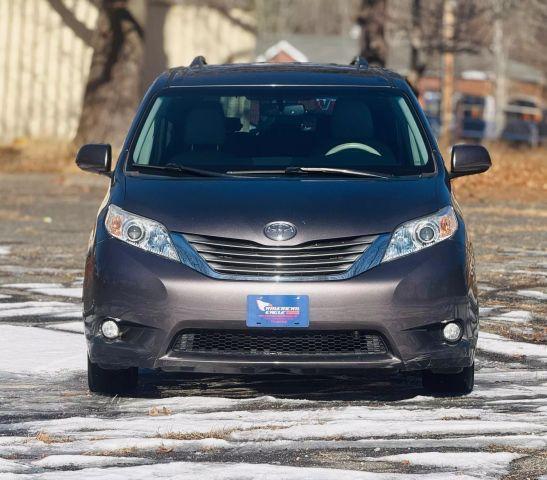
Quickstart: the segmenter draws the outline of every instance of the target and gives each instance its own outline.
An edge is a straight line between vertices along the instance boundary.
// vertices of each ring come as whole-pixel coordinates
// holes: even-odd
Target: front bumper
[[[181,264],[145,252],[110,238],[98,242],[87,259],[84,293],[84,315],[90,360],[106,368],[138,367],[197,372],[256,373],[300,372],[307,373],[330,371],[375,369],[414,370],[428,369],[441,370],[457,369],[473,363],[478,327],[478,312],[470,254],[466,250],[465,233],[460,231],[454,238],[406,257],[377,266],[359,276],[340,281],[286,282],[234,281],[211,279]],[[245,329],[247,295],[308,295],[310,299],[310,330],[365,330],[377,332],[384,338],[389,348],[388,354],[376,355],[290,357],[254,356],[246,355],[182,354],[171,351],[172,341],[181,330],[198,328],[216,330]],[[454,320],[460,321],[464,327],[464,337],[454,346],[442,340],[441,325]],[[110,341],[101,336],[98,327],[105,318],[117,318],[124,332],[120,340]]]

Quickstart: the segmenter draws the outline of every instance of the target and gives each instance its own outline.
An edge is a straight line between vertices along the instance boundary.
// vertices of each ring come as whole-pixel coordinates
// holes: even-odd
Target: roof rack
[[[192,61],[190,65],[190,68],[195,67],[202,67],[208,64],[204,56],[200,55],[197,55]]]
[[[363,69],[368,69],[369,65],[369,64],[365,58],[361,56],[356,56],[350,63],[350,65],[355,66],[358,70]]]

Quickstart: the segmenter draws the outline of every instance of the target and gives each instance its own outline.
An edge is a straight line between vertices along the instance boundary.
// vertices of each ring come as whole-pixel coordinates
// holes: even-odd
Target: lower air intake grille
[[[177,338],[172,349],[174,353],[201,353],[210,354],[275,356],[292,355],[352,355],[383,354],[387,353],[387,348],[381,336],[374,333],[358,331],[325,331],[303,332],[266,332],[239,330],[193,330],[182,332]]]

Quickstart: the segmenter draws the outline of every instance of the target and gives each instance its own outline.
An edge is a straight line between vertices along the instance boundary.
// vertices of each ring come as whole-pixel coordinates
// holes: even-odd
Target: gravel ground
[[[302,378],[295,376],[188,376],[183,379],[174,375],[144,372],[142,385],[134,397],[110,398],[90,394],[86,389],[84,342],[79,319],[83,257],[97,207],[106,189],[106,179],[91,175],[0,175],[0,479],[161,478],[186,478],[375,479],[423,478],[430,479],[547,479],[547,204],[466,203],[462,205],[474,241],[481,297],[481,328],[475,392],[464,398],[434,398],[422,390],[417,375],[357,378],[347,376]]]

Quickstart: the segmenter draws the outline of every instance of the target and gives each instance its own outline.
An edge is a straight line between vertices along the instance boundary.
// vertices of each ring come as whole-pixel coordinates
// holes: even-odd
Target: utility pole
[[[504,109],[507,104],[507,54],[505,46],[503,19],[504,0],[492,0],[495,13],[494,26],[493,43],[492,48],[494,53],[496,64],[495,102],[495,125],[494,134],[495,138],[499,138],[504,125]]]
[[[442,86],[441,84],[442,96],[441,104],[442,112],[442,120],[440,140],[443,146],[450,145],[453,140],[453,136],[454,112],[453,103],[455,76],[454,42],[455,28],[455,20],[457,0],[444,0],[443,5],[443,16],[442,35],[443,39],[442,62]]]

